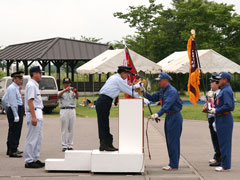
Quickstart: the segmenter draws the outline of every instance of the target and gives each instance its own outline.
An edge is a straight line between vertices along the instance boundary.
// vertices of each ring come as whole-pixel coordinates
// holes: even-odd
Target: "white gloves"
[[[153,114],[152,113],[151,118],[154,120],[159,117],[157,113]]]
[[[216,114],[216,109],[214,108],[210,108],[212,109],[209,109],[208,113],[212,114]]]
[[[143,86],[141,81],[138,82],[138,83],[134,85],[134,89],[135,89],[139,88]]]
[[[14,120],[15,123],[19,122],[19,117],[15,117]]]
[[[144,103],[146,104],[150,104],[149,100],[145,98],[144,99]]]

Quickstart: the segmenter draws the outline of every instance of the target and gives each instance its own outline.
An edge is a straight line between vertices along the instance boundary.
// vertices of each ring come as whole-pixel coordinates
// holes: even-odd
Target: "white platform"
[[[144,126],[143,119],[144,115],[143,108],[143,99],[120,99],[119,102],[119,151],[113,152],[101,152],[98,150],[93,150],[65,151],[65,159],[46,159],[45,164],[45,170],[52,171],[86,171],[99,172],[138,173],[144,172],[144,140],[143,134]]]

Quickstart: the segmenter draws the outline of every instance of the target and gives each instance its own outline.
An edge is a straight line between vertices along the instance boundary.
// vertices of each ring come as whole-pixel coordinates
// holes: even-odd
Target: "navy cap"
[[[218,73],[214,72],[209,79],[211,82],[215,82],[220,80],[220,77]]]
[[[40,66],[34,66],[30,68],[30,73],[37,72],[43,73],[44,71],[41,70]]]
[[[21,71],[17,71],[19,72],[15,72],[11,74],[11,77],[14,78],[23,78],[24,73]]]
[[[158,77],[154,79],[157,80],[159,80],[157,81],[164,79],[172,80],[172,77],[166,73],[162,72],[163,73],[160,73]]]
[[[132,69],[132,67],[121,65],[123,66],[118,66],[118,70],[122,70],[122,71],[130,73]]]
[[[225,78],[229,80],[231,80],[231,74],[230,74],[226,72],[221,72],[219,75],[219,79],[221,79]]]
[[[71,79],[69,78],[64,78],[63,81],[63,83],[71,83]]]

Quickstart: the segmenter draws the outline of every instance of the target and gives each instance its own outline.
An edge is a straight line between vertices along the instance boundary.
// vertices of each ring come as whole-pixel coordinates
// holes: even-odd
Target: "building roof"
[[[112,49],[112,47],[108,45],[104,44],[88,42],[81,41],[77,40],[63,38],[54,38],[35,41],[18,44],[10,45],[0,51],[0,60],[89,60],[95,57],[108,49]]]
[[[240,66],[234,62],[220,54],[215,51],[211,49],[207,49],[205,50],[198,50],[199,59],[200,59],[201,68],[203,73],[211,73],[218,72],[216,73],[225,72],[236,73],[240,73]],[[172,73],[181,73],[186,74],[184,73],[189,73],[189,59],[187,51],[183,51],[179,52],[175,52],[157,63],[157,64],[161,66],[163,71],[165,72]]]

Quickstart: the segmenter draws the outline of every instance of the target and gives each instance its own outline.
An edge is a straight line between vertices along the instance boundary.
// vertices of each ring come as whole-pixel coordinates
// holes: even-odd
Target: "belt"
[[[104,94],[100,94],[99,97],[104,97],[112,101],[113,101],[113,98],[110,97]]]
[[[75,109],[75,107],[62,107],[59,109]]]
[[[214,115],[216,116],[221,116],[226,115],[231,113],[229,112],[223,112],[225,113],[220,113]]]
[[[171,115],[179,112],[181,111],[178,111],[174,112],[167,112],[166,115]]]

